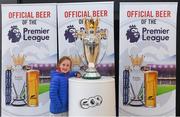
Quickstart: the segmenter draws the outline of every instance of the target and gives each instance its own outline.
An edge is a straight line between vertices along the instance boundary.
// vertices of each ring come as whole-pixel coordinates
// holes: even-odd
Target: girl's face
[[[60,72],[65,73],[69,72],[71,67],[71,62],[67,59],[65,59],[60,65],[59,64]]]

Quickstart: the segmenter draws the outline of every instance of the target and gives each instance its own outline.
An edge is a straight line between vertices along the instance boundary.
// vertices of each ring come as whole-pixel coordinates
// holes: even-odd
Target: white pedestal
[[[115,105],[115,82],[114,78],[110,77],[102,77],[101,79],[91,80],[84,79],[80,78],[70,78],[69,81],[69,116],[115,116],[115,110],[116,112]]]

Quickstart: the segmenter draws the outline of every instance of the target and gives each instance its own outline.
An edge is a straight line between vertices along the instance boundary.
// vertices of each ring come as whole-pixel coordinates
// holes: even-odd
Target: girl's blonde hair
[[[71,58],[67,56],[64,56],[60,58],[58,62],[56,67],[59,68],[59,65],[65,60],[69,60],[70,62],[70,70],[72,67],[72,62]]]

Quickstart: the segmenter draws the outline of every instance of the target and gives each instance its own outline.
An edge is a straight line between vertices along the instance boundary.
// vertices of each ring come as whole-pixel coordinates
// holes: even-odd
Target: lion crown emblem
[[[140,37],[140,34],[136,26],[134,25],[129,26],[129,29],[128,29],[126,34],[127,38],[128,41],[130,38],[130,43],[133,43],[138,41]]]
[[[9,40],[11,40],[12,43],[15,43],[20,41],[21,35],[21,34],[18,27],[16,26],[11,26],[11,28],[8,32],[8,36]]]

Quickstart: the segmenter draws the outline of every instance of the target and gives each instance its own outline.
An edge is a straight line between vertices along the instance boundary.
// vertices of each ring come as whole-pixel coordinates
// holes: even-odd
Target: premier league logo
[[[73,25],[70,25],[66,27],[69,29],[66,29],[64,34],[66,41],[67,39],[69,43],[75,42],[77,39],[76,34],[76,30]]]
[[[138,30],[135,25],[133,25],[129,26],[129,29],[128,29],[126,34],[127,38],[128,41],[130,38],[130,43],[133,43],[138,41],[140,37],[140,34]]]
[[[11,28],[8,32],[8,36],[9,40],[11,40],[12,43],[15,43],[20,41],[21,35],[21,34],[18,27],[16,26],[11,26]]]

